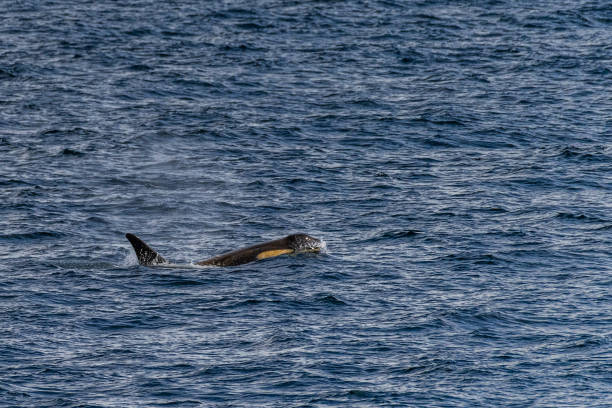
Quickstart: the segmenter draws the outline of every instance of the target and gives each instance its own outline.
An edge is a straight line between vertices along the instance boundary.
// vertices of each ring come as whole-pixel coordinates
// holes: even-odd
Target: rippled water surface
[[[291,1],[77,2],[0,0],[0,377],[0,405],[20,407],[453,407],[603,407],[612,405],[612,5],[607,1]],[[294,233],[305,232],[327,242],[327,253],[284,256],[231,268],[192,268],[189,264],[226,251]],[[182,268],[140,267],[124,234],[134,232]]]

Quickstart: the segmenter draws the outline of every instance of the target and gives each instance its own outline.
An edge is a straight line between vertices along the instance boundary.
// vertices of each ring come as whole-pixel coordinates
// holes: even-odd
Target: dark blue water
[[[20,407],[588,407],[612,407],[612,5],[607,1],[311,1],[103,2],[3,0],[0,9],[0,405]],[[302,231],[327,241],[328,252],[320,255],[285,256],[232,268],[148,268],[139,266],[124,233],[136,233],[173,262],[187,264],[244,246]]]

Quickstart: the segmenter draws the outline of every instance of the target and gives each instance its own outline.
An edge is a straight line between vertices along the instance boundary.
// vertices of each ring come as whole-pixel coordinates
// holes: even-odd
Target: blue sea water
[[[324,1],[256,0],[153,2],[0,0],[0,406],[19,407],[612,407],[612,8],[610,1],[410,1],[388,0]],[[283,256],[232,268],[192,268],[188,264],[233,249],[293,233],[302,232],[324,239],[328,251],[318,255]],[[160,269],[139,266],[124,233],[133,232],[181,267]]]

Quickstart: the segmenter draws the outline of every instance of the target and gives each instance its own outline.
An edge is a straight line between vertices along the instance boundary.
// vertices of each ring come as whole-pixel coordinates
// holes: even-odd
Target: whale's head
[[[324,247],[324,243],[320,240],[311,236],[304,234],[292,234],[287,237],[288,242],[288,246],[296,252],[320,252],[323,247]]]

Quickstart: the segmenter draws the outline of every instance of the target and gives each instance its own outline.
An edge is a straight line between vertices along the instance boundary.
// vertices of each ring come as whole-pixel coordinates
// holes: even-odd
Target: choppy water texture
[[[612,7],[608,1],[340,1],[72,2],[0,0],[0,397],[2,406],[71,407],[427,407],[600,407],[612,405],[612,134]],[[139,266],[124,234],[135,232],[173,262],[187,264],[236,248],[302,231],[327,241],[327,254],[284,256],[238,267],[154,269]]]

